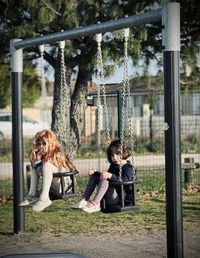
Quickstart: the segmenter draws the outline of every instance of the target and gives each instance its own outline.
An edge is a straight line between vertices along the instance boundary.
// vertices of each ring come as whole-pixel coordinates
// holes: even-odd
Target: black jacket
[[[131,163],[129,162],[131,161],[127,161],[127,163],[125,163],[122,167],[122,178],[121,178],[123,182],[132,181],[133,179],[133,173],[134,169]],[[110,168],[109,166],[108,172],[112,173],[112,178],[111,176],[110,182],[115,182],[119,180],[119,174],[120,170],[119,165],[117,165],[113,163],[111,163]]]
[[[122,167],[122,171],[121,178],[123,182],[133,181],[133,176],[134,168],[130,161],[127,161]],[[112,173],[112,176],[109,181],[110,181],[111,184],[115,182],[119,181],[119,175],[120,169],[118,165],[111,163],[110,168],[109,166],[108,172]],[[129,205],[132,203],[133,199],[133,192],[132,185],[126,185],[124,186],[125,196],[125,205]],[[116,190],[119,191],[120,191],[119,187],[116,187]]]

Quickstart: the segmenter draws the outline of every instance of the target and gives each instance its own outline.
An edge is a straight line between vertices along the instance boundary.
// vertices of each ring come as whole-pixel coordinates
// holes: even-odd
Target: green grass
[[[99,212],[92,214],[88,214],[78,210],[73,210],[69,206],[77,202],[80,198],[75,198],[67,200],[59,200],[53,201],[52,205],[44,211],[39,213],[33,212],[30,206],[25,209],[25,231],[29,233],[38,234],[44,231],[47,231],[56,234],[68,233],[69,234],[79,234],[96,235],[102,234],[115,235],[132,234],[136,232],[146,231],[151,232],[166,229],[166,224],[165,197],[163,189],[156,191],[145,190],[139,189],[136,196],[138,208],[133,210],[118,213],[106,214]],[[200,197],[200,192],[186,192],[184,189],[183,194],[183,214],[184,226],[188,228],[199,223],[200,211],[200,205],[199,201]],[[13,204],[12,200],[9,200],[4,203],[0,203],[0,233],[13,233]],[[78,189],[79,195],[83,190],[86,183],[86,177],[77,177]]]

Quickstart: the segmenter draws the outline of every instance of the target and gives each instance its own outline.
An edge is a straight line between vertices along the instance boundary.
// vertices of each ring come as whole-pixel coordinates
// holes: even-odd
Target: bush
[[[181,152],[184,153],[199,153],[200,151],[200,137],[199,137],[195,135],[190,135],[187,137],[183,140],[182,139],[181,146]]]

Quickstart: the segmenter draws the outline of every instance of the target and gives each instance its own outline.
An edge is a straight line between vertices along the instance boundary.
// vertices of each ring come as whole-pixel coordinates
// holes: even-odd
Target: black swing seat
[[[136,203],[136,191],[135,186],[136,180],[134,179],[135,180],[125,182],[121,181],[113,182],[111,182],[112,185],[116,187],[119,197],[119,203],[117,204],[110,205],[106,204],[105,198],[102,199],[101,204],[101,211],[106,213],[117,212],[125,211],[135,209],[137,208]],[[132,187],[132,201],[127,203],[125,197],[125,187],[128,186]]]
[[[77,197],[78,195],[76,192],[76,181],[75,176],[79,173],[76,171],[70,171],[66,172],[61,172],[53,173],[53,177],[58,177],[60,178],[61,186],[61,193],[60,193],[56,191],[51,187],[49,192],[49,196],[51,200],[64,199],[68,199],[73,197]],[[27,182],[28,190],[30,187],[30,180],[31,174],[30,176],[31,166],[27,164],[26,169]],[[65,183],[66,177],[70,177],[71,184],[66,188]]]
[[[49,193],[50,197],[52,200],[61,199],[68,199],[73,197],[77,197],[78,195],[76,192],[76,184],[75,175],[79,174],[78,173],[77,171],[71,171],[67,172],[61,172],[53,173],[53,177],[58,177],[60,178],[61,188],[61,193],[54,191],[51,187]],[[71,182],[70,185],[67,186],[67,189],[65,185],[65,180],[68,176],[69,177]]]

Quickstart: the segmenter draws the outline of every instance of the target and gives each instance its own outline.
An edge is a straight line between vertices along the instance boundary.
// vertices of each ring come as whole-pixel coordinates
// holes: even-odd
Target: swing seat
[[[58,177],[60,178],[61,188],[61,193],[60,193],[56,191],[51,187],[49,193],[50,199],[52,200],[63,199],[67,199],[75,197],[79,196],[78,195],[76,192],[76,182],[75,177],[78,172],[76,171],[70,171],[60,173],[62,172],[53,173],[53,177]],[[27,184],[28,190],[30,187],[30,175],[31,167],[32,166],[28,165],[26,167]],[[71,183],[66,188],[65,184],[66,180],[69,181],[71,181]],[[66,179],[71,179],[69,180]]]
[[[110,183],[117,189],[119,200],[118,204],[108,205],[106,202],[105,198],[102,199],[101,204],[101,211],[105,213],[119,212],[124,211],[131,210],[137,208],[136,204],[136,200],[135,196],[136,196],[135,186],[136,180],[134,180],[125,182],[119,181]],[[128,186],[132,187],[132,200],[127,202],[125,198],[125,187]]]
[[[61,188],[61,193],[59,193],[54,191],[53,192],[51,187],[50,189],[50,195],[52,200],[61,199],[67,199],[75,197],[79,196],[78,195],[76,192],[76,184],[75,175],[79,173],[76,171],[70,171],[68,172],[62,172],[53,173],[53,177],[58,177],[60,178]],[[65,182],[66,180],[68,181],[72,181],[71,182],[66,189]],[[66,179],[70,179],[71,180],[68,180]]]

